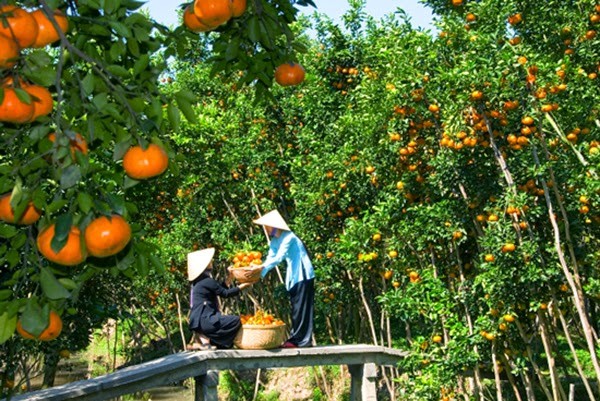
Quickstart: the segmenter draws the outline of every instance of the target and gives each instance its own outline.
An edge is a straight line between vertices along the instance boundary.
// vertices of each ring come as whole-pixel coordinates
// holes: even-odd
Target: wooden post
[[[195,376],[195,396],[194,401],[218,401],[218,392],[219,372],[214,370],[210,370],[205,375]]]
[[[377,368],[375,364],[371,363],[368,363],[363,365],[348,365],[348,368],[351,375],[351,388],[350,401],[377,401],[377,386],[376,382],[377,376]]]

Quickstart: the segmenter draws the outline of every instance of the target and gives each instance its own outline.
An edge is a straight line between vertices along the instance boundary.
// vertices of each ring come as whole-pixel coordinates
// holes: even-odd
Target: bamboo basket
[[[231,272],[236,281],[240,283],[255,283],[260,280],[261,270],[254,267],[241,267],[235,268],[232,266],[228,267],[228,271]]]
[[[256,325],[246,324],[241,326],[234,340],[234,344],[237,348],[250,350],[271,349],[279,347],[286,339],[286,324]]]

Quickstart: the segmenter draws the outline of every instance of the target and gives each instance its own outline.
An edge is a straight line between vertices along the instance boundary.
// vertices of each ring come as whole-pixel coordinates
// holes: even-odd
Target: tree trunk
[[[43,378],[42,387],[45,388],[53,387],[54,385],[59,359],[59,355],[58,351],[53,349],[48,352],[44,355],[44,359]]]
[[[556,370],[556,364],[550,338],[550,334],[548,330],[548,325],[546,317],[542,310],[538,310],[538,317],[541,325],[539,325],[542,342],[546,355],[551,382],[553,399],[557,401],[560,400],[566,401],[566,396],[563,388],[562,388],[558,374]]]

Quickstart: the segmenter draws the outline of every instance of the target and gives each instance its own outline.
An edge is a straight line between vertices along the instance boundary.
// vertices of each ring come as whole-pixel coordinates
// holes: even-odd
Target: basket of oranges
[[[258,251],[237,251],[232,259],[233,266],[228,267],[228,270],[239,283],[255,283],[260,279],[261,269],[257,267],[262,264],[262,253]]]
[[[286,340],[286,324],[281,320],[268,313],[262,311],[258,311],[253,315],[240,315],[242,325],[234,340],[234,344],[237,348],[254,350],[263,349],[271,349],[279,347]]]

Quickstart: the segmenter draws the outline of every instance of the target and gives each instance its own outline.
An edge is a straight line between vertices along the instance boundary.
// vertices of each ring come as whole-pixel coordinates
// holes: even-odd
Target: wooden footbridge
[[[343,345],[305,348],[264,350],[241,350],[189,351],[170,355],[141,364],[125,368],[116,372],[91,379],[74,382],[51,388],[14,396],[10,401],[55,401],[78,400],[95,401],[112,399],[116,397],[178,382],[191,377],[195,377],[195,401],[217,401],[218,370],[241,370],[333,365],[347,365],[351,376],[351,401],[377,401],[377,366],[396,366],[406,353],[397,349],[368,345]]]

